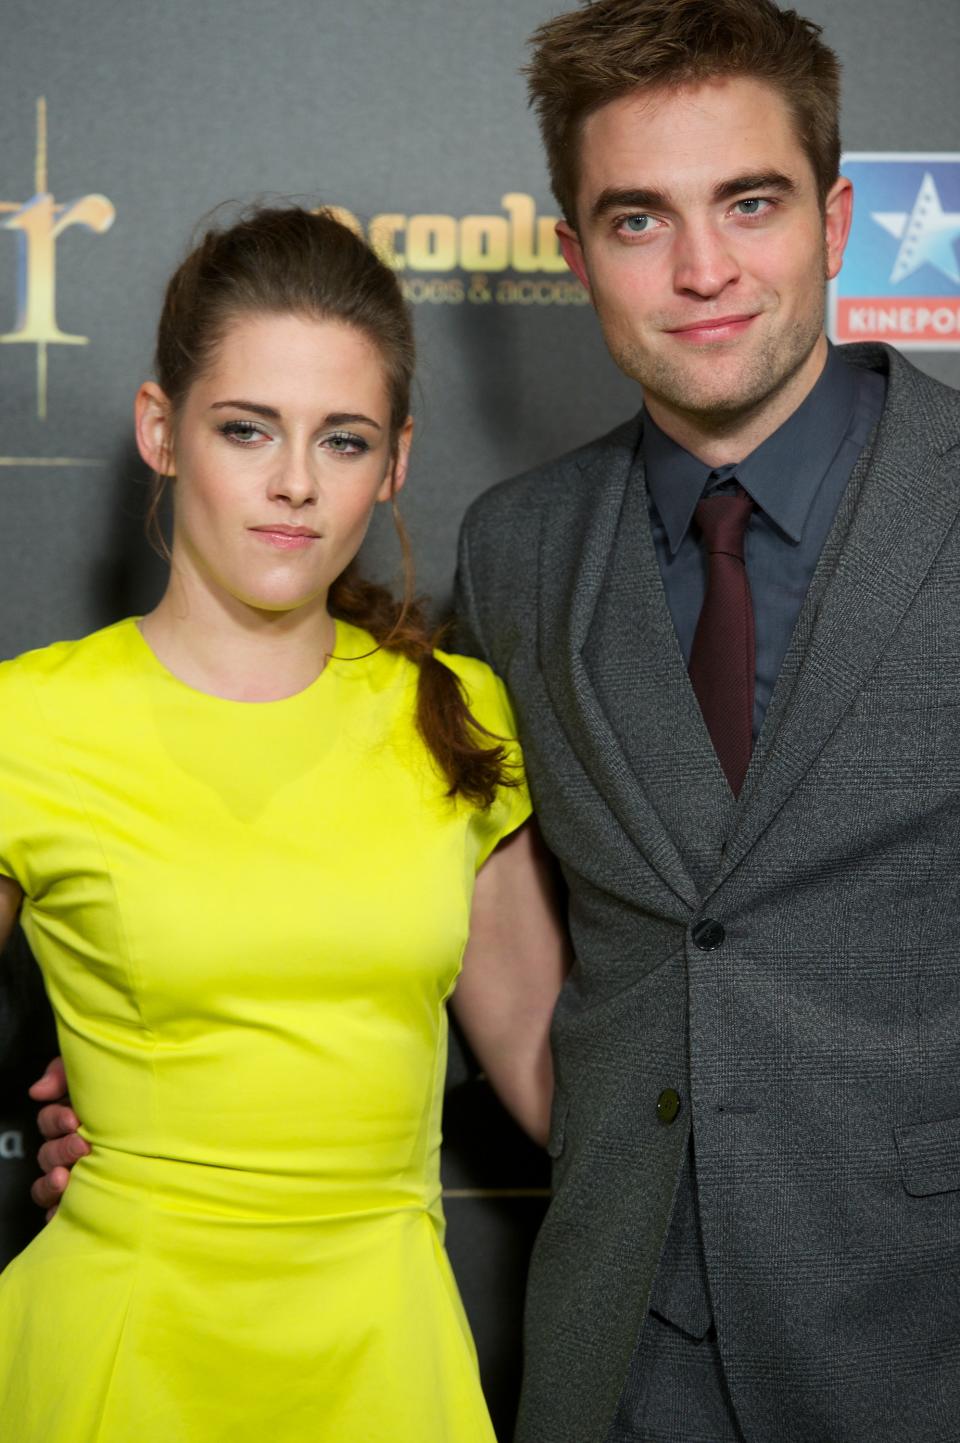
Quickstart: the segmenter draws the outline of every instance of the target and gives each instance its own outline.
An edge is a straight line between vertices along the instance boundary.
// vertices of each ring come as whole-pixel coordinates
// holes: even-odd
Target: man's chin
[[[647,380],[637,377],[648,400],[658,402],[664,408],[707,422],[723,425],[744,418],[764,404],[780,385],[779,380],[771,384],[770,377],[758,378],[746,384],[740,375],[736,384],[724,384],[722,378],[714,375],[709,378],[667,377],[660,375],[648,375]]]
[[[701,424],[725,429],[759,411],[789,385],[809,355],[812,345],[802,344],[789,355],[754,352],[749,356],[739,347],[718,347],[707,354],[688,358],[681,363],[628,351],[615,358],[623,371],[641,385],[652,411],[658,406],[687,416]]]

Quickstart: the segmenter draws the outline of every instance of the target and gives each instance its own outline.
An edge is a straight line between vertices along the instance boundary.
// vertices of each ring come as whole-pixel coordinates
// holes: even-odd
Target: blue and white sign
[[[884,340],[904,349],[960,348],[960,153],[856,153],[843,156],[842,172],[854,185],[854,221],[843,267],[830,289],[830,333],[838,341]]]

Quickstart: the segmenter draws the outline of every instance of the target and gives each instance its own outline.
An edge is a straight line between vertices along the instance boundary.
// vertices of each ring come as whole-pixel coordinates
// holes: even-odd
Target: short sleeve
[[[500,742],[504,747],[510,784],[500,785],[491,806],[485,810],[472,806],[469,829],[476,846],[475,869],[479,869],[499,843],[518,828],[530,817],[532,810],[512,706],[503,682],[484,662],[464,656],[437,652],[436,657],[457,674],[465,689],[469,708],[474,718],[491,736],[491,745]]]
[[[36,709],[18,661],[0,663],[0,874],[13,879],[27,892],[27,868],[24,845],[30,807],[31,782],[38,731]]]

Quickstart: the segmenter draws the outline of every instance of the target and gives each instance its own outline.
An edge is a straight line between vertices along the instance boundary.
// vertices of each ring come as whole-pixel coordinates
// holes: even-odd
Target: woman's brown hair
[[[291,206],[252,209],[227,229],[209,229],[173,275],[167,287],[157,335],[156,376],[176,415],[195,379],[209,366],[230,324],[240,316],[265,313],[302,315],[355,327],[376,345],[385,369],[391,408],[391,433],[394,448],[409,411],[415,352],[411,319],[394,274],[357,235],[325,211],[313,212]],[[472,717],[460,679],[433,655],[442,633],[429,629],[423,604],[414,598],[412,563],[408,539],[394,501],[394,515],[404,562],[404,596],[398,601],[387,588],[362,578],[354,562],[332,583],[327,603],[332,614],[370,632],[378,648],[401,653],[419,666],[416,724],[448,786],[448,793],[489,808],[500,785],[515,785],[504,746]],[[156,540],[163,478],[156,476],[148,508],[148,530]]]

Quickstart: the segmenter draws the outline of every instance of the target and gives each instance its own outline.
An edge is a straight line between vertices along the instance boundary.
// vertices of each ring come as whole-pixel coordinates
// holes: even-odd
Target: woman
[[[412,427],[407,408],[413,355],[409,320],[392,273],[332,218],[294,209],[259,212],[205,239],[171,279],[159,327],[156,376],[136,396],[137,438],[142,457],[174,490],[170,585],[152,613],[0,665],[0,942],[19,911],[49,988],[76,1105],[91,1145],[55,1218],[0,1279],[0,1382],[4,1435],[21,1443],[263,1443],[488,1443],[492,1438],[467,1327],[442,1245],[438,1152],[446,1004],[463,958],[459,1011],[492,1081],[531,1131],[543,1134],[550,1080],[546,1030],[564,964],[502,687],[482,663],[433,652],[416,612],[357,577],[352,566],[375,504],[391,502],[405,481]],[[291,1101],[311,1097],[312,1124],[305,1136]]]

